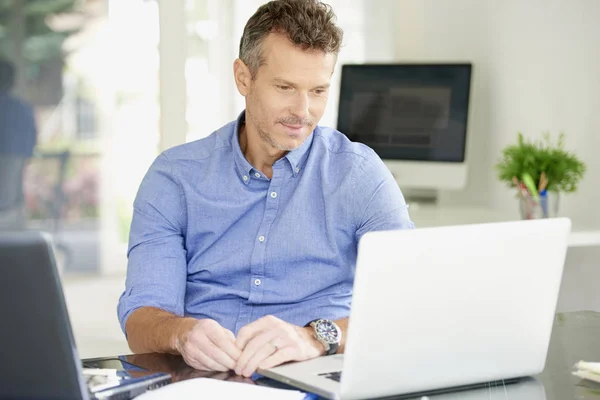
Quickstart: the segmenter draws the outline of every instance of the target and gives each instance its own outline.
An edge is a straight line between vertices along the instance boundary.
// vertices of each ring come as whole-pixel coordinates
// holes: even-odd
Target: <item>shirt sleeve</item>
[[[410,218],[406,202],[398,184],[389,170],[378,156],[373,153],[371,157],[366,159],[358,170],[358,192],[356,209],[359,213],[359,221],[356,236],[357,243],[366,232],[387,230],[408,229],[414,228],[414,224]]]
[[[149,306],[159,308],[179,316],[183,316],[187,271],[186,251],[184,246],[186,211],[182,189],[172,172],[171,163],[163,153],[154,162],[141,183],[135,200],[129,240],[127,274],[125,290],[121,296],[117,307],[119,322],[124,333],[127,319],[132,312],[141,307]]]

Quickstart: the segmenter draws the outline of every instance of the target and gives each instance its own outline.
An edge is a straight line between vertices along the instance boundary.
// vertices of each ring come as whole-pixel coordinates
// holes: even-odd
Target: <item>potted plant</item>
[[[586,165],[575,155],[564,149],[564,133],[560,134],[557,141],[553,142],[548,132],[544,133],[542,140],[528,141],[519,131],[517,143],[506,147],[502,152],[502,158],[496,165],[500,181],[506,182],[508,186],[517,190],[522,218],[527,219],[555,217],[558,212],[559,194],[575,192],[586,170]]]

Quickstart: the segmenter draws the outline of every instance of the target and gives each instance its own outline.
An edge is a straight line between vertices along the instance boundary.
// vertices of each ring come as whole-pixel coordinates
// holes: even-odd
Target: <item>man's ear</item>
[[[250,71],[246,64],[242,60],[238,58],[234,62],[233,66],[235,83],[240,94],[245,97],[249,94],[252,78]]]

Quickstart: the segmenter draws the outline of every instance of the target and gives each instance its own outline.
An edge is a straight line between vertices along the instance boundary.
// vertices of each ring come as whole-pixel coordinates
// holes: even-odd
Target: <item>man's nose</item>
[[[299,92],[295,97],[293,104],[291,105],[290,112],[291,114],[303,119],[308,119],[309,115],[309,98],[308,93]]]

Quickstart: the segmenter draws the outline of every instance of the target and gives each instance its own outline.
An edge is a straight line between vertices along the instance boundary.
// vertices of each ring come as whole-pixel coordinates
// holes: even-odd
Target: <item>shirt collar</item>
[[[234,157],[236,169],[240,177],[247,186],[255,169],[247,160],[241,150],[239,139],[239,132],[241,125],[245,123],[245,111],[242,111],[239,115],[235,122],[233,130],[232,145],[235,156]],[[293,176],[297,176],[299,173],[311,147],[314,135],[318,127],[316,127],[300,146],[289,152],[284,156],[288,161],[292,170]]]
[[[301,145],[292,151],[288,152],[285,157],[289,162],[294,176],[297,176],[308,155],[309,150],[311,147],[315,131],[319,128],[315,128],[313,131],[305,140]]]
[[[245,157],[241,150],[239,139],[239,133],[241,125],[245,123],[245,111],[242,111],[239,115],[234,125],[232,139],[232,144],[234,155],[234,159],[237,171],[240,177],[246,185],[249,183],[251,174],[253,168],[252,166]]]

